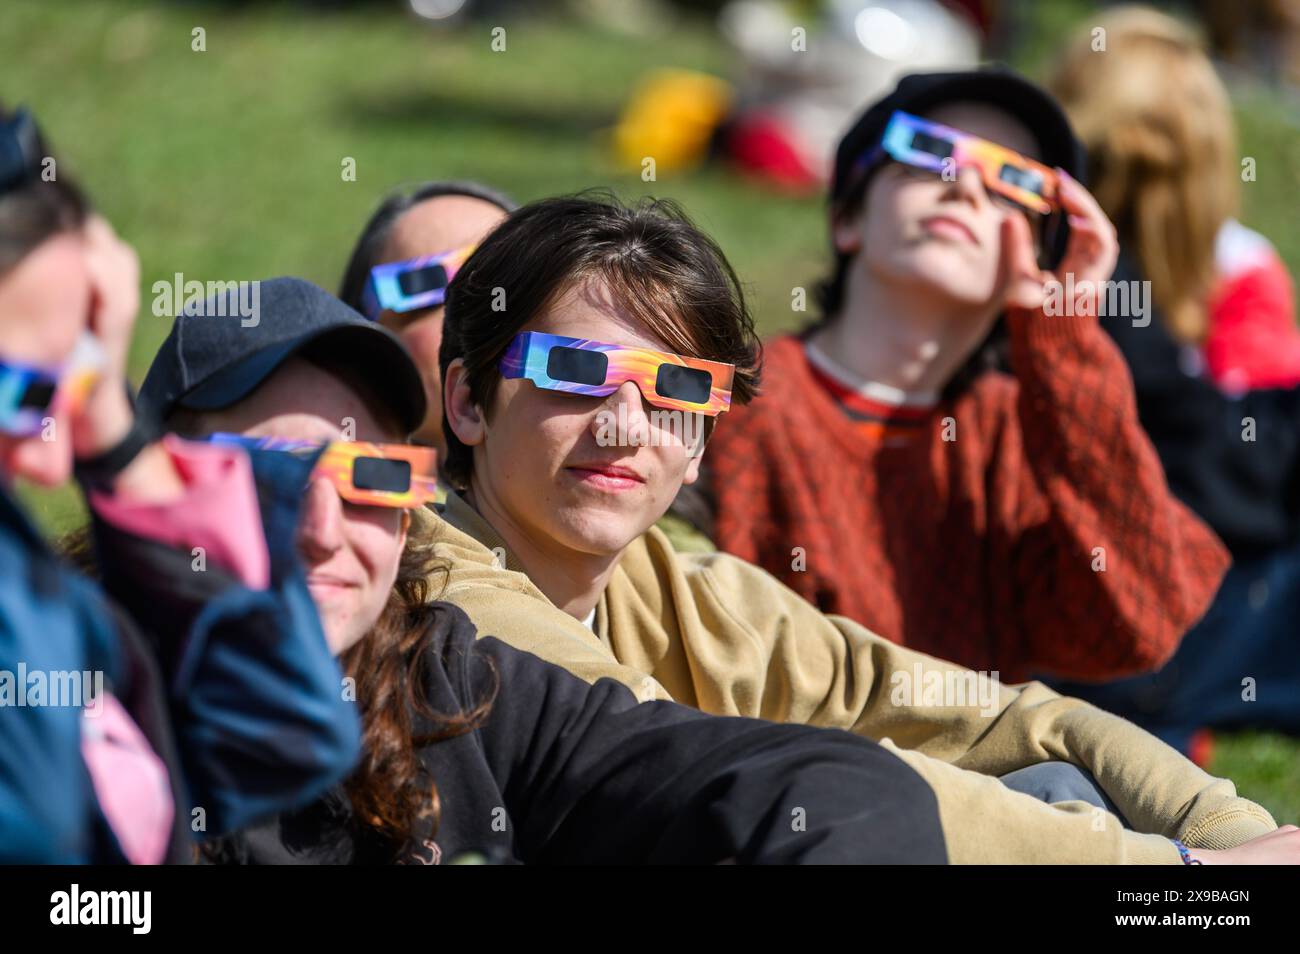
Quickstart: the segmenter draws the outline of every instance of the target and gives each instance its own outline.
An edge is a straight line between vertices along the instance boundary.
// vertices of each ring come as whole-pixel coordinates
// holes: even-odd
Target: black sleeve
[[[1224,394],[1196,368],[1195,349],[1183,348],[1166,332],[1160,314],[1149,314],[1137,323],[1125,315],[1109,316],[1101,323],[1120,349],[1132,372],[1140,420],[1160,458],[1171,490],[1215,531],[1236,556],[1269,550],[1300,540],[1300,389],[1260,389],[1235,397]],[[1122,259],[1113,278],[1135,278],[1138,272]]]
[[[947,859],[934,792],[910,767],[876,743],[843,731],[711,715],[671,702],[640,703],[624,685],[608,679],[590,685],[562,669],[490,637],[478,640],[472,653],[459,653],[464,699],[479,699],[496,688],[491,714],[477,733],[513,824],[516,854],[526,863],[945,863]],[[457,610],[456,631],[473,633],[472,624]]]

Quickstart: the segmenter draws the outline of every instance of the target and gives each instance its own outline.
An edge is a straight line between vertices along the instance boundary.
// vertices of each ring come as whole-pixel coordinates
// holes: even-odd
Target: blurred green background
[[[410,15],[401,2],[346,5],[324,12],[293,3],[173,3],[94,0],[6,0],[0,13],[0,99],[31,105],[62,159],[141,257],[143,305],[133,352],[132,372],[138,381],[172,320],[150,315],[151,285],[179,273],[202,280],[236,280],[294,273],[334,290],[357,231],[381,195],[395,185],[433,178],[482,179],[523,201],[595,185],[611,186],[627,197],[643,193],[674,197],[719,241],[750,290],[761,331],[768,333],[799,324],[806,316],[791,312],[791,287],[812,285],[825,265],[823,201],[763,189],[716,164],[651,183],[612,167],[601,140],[639,79],[655,67],[680,66],[730,78],[739,65],[710,18],[687,15],[651,37],[610,29],[571,15],[509,16],[506,53],[493,53],[487,21],[437,27]],[[1245,185],[1243,219],[1275,242],[1294,274],[1300,274],[1300,231],[1295,222],[1300,184],[1298,99],[1262,84],[1233,83],[1243,154],[1257,158],[1258,181]],[[1300,821],[1300,742],[1269,734],[1218,736],[1213,768],[1284,821]],[[1094,6],[1083,2],[1027,3],[1012,63],[1036,76]],[[83,518],[73,493],[25,492],[46,531],[67,530]],[[206,52],[191,51],[191,30],[206,31]],[[356,182],[342,181],[343,158],[356,159]]]

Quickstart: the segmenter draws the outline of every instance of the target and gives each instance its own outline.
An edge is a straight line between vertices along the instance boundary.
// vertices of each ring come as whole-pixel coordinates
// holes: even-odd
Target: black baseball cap
[[[311,347],[313,354],[325,349],[337,354],[367,382],[373,382],[373,395],[386,403],[408,433],[417,429],[426,415],[427,403],[420,374],[402,344],[390,331],[370,321],[321,288],[300,278],[279,277],[256,282],[256,294],[231,282],[219,295],[185,306],[150,367],[140,391],[140,404],[161,420],[177,409],[216,410],[232,405],[252,392],[289,358]],[[257,302],[256,315],[248,315],[249,300]]]
[[[832,203],[838,202],[853,185],[853,167],[864,153],[879,143],[889,120],[896,110],[919,115],[940,104],[958,101],[984,103],[998,108],[1020,121],[1034,136],[1044,164],[1060,167],[1081,183],[1086,177],[1085,152],[1062,109],[1049,93],[1004,65],[990,65],[978,69],[955,72],[917,73],[902,77],[893,91],[869,107],[843,136],[837,147],[830,196]]]

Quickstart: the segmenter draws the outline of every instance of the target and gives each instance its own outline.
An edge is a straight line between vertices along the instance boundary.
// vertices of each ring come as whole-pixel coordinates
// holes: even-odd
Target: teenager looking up
[[[894,91],[867,110],[839,143],[829,204],[834,273],[821,290],[822,321],[800,334],[779,336],[765,345],[764,396],[730,416],[711,443],[704,482],[714,521],[709,533],[721,549],[758,564],[825,611],[846,615],[895,642],[1015,679],[1039,672],[1094,680],[1154,669],[1171,656],[1184,632],[1205,612],[1229,561],[1215,536],[1169,491],[1158,459],[1139,423],[1128,371],[1083,291],[1109,278],[1118,253],[1114,228],[1076,177],[1082,173],[1082,153],[1058,104],[1038,88],[1008,71],[983,71],[905,76]],[[988,367],[989,339],[1003,343],[1011,374]]]

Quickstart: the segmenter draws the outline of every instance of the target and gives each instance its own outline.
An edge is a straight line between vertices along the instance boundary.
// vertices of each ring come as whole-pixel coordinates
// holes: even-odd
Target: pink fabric
[[[115,697],[105,692],[96,701],[94,706],[83,709],[81,746],[83,757],[91,776],[98,802],[128,860],[133,864],[160,864],[165,858],[173,820],[173,800],[165,765],[152,750],[147,740]]]
[[[202,547],[207,560],[233,574],[250,589],[267,589],[270,581],[270,562],[259,510],[251,463],[243,449],[231,446],[189,442],[168,434],[162,441],[187,488],[182,498],[162,504],[143,504],[93,490],[89,502],[99,516],[121,530],[184,550]]]

